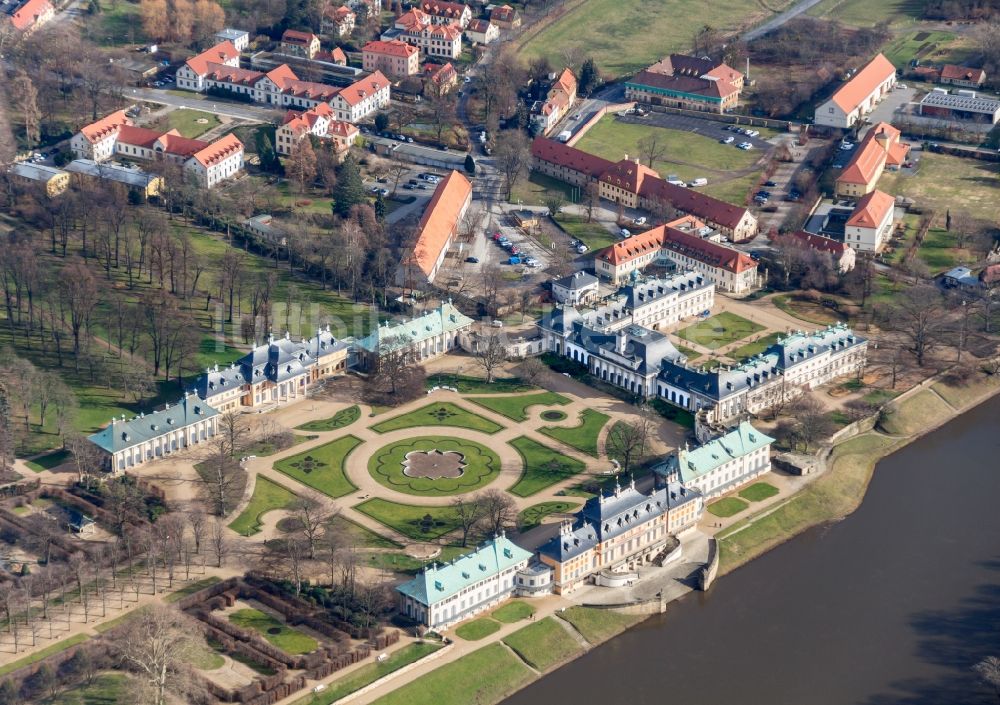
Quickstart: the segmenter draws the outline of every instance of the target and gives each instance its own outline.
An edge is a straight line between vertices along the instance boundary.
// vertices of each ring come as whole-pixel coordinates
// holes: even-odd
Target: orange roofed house
[[[353,124],[335,119],[334,110],[325,103],[303,112],[289,111],[276,131],[276,151],[282,155],[291,154],[300,142],[312,135],[331,145],[335,153],[340,156],[347,152],[360,134],[358,128]]]
[[[413,8],[397,19],[394,26],[400,32],[393,32],[391,37],[388,32],[382,35],[383,39],[397,38],[419,48],[427,57],[444,57],[450,59],[458,59],[462,51],[462,29],[459,25],[443,24],[435,24],[432,17],[419,9]]]
[[[816,108],[814,118],[815,125],[846,129],[851,128],[873,109],[880,101],[896,85],[896,68],[881,52],[833,94],[831,98]]]
[[[835,191],[837,195],[858,198],[873,191],[886,166],[899,166],[903,164],[909,151],[909,145],[901,142],[899,130],[887,123],[881,122],[871,128],[856,150],[851,160],[836,180]]]
[[[454,170],[438,184],[418,226],[418,233],[411,256],[405,257],[396,276],[399,285],[412,286],[433,282],[458,231],[461,222],[472,200],[472,186],[465,176]]]
[[[420,71],[419,62],[419,49],[405,42],[398,40],[391,40],[387,41],[375,40],[364,44],[362,51],[364,71],[381,71],[388,76],[403,77],[416,75]]]
[[[28,0],[8,14],[11,27],[25,35],[29,34],[52,19],[55,14],[55,10],[49,0]],[[3,12],[3,7],[0,11],[0,16]],[[0,22],[4,21],[1,15]],[[13,1],[16,7],[16,0]]]
[[[328,5],[324,11],[321,20],[321,32],[325,34],[341,37],[347,36],[354,30],[356,22],[356,13],[347,6],[342,6],[336,7]]]
[[[420,5],[420,9],[429,16],[434,24],[451,24],[456,25],[463,29],[467,27],[472,18],[472,11],[468,6],[462,3],[448,2],[433,0],[424,0]]]
[[[577,80],[570,68],[565,68],[553,82],[549,89],[545,100],[536,114],[532,116],[532,124],[537,134],[548,134],[569,111],[576,99],[577,93]]]
[[[596,253],[594,257],[594,268],[597,275],[609,279],[615,284],[620,284],[629,278],[633,272],[654,263],[672,262],[682,269],[701,272],[711,278],[718,289],[737,294],[747,293],[758,285],[757,263],[748,255],[738,250],[705,238],[706,224],[691,216],[685,216],[616,243]]]
[[[980,88],[986,79],[986,72],[980,68],[973,68],[949,64],[942,67],[940,73],[940,83],[954,85],[967,88]]]
[[[860,251],[875,252],[879,251],[891,235],[894,218],[895,199],[890,195],[876,189],[862,197],[856,205],[855,209],[845,225],[845,243]]]

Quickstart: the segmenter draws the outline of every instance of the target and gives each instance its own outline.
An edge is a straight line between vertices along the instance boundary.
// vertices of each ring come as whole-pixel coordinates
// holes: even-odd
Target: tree
[[[348,217],[353,207],[365,202],[365,192],[358,164],[352,155],[348,154],[338,168],[336,174],[337,180],[333,195],[333,213],[343,218]]]
[[[470,534],[476,525],[483,519],[485,507],[479,496],[474,495],[470,496],[459,495],[454,498],[451,504],[462,531],[462,546],[466,548]]]
[[[295,520],[297,533],[301,535],[307,547],[307,556],[310,561],[315,559],[316,548],[328,526],[335,515],[327,511],[316,501],[304,498],[296,501],[289,508],[291,515]]]
[[[247,480],[245,471],[237,459],[248,443],[249,427],[240,413],[228,412],[221,416],[219,422],[219,430],[212,442],[208,456],[202,465],[201,476],[204,482],[205,491],[213,513],[220,517],[228,514],[242,495]]]
[[[1000,701],[1000,658],[994,656],[990,656],[983,659],[973,666],[973,670],[984,684],[993,689],[995,695]]]
[[[631,471],[634,463],[641,462],[645,455],[648,441],[653,429],[653,425],[647,408],[643,405],[634,421],[619,421],[614,423],[608,434],[606,442],[606,451],[609,457],[617,459],[624,474]]]
[[[33,147],[39,142],[41,134],[40,129],[41,114],[38,107],[38,92],[31,78],[21,69],[15,76],[12,82],[11,91],[17,100],[17,105],[22,117],[26,143],[29,147]]]
[[[209,539],[211,549],[216,559],[216,567],[222,567],[229,552],[229,540],[226,532],[226,528],[221,519],[217,518],[211,523]]]
[[[192,39],[196,42],[203,43],[209,40],[225,26],[225,12],[221,6],[212,0],[196,0],[193,5],[193,18]]]
[[[383,132],[388,129],[390,120],[388,115],[384,112],[378,112],[374,119],[374,127],[377,132]]]
[[[477,496],[477,501],[481,503],[483,515],[480,524],[481,530],[489,537],[497,536],[515,524],[517,513],[517,505],[511,496],[503,490],[490,489],[482,492]]]
[[[160,41],[166,39],[170,31],[170,21],[166,0],[140,0],[140,11],[143,33],[152,40]]]
[[[830,435],[833,429],[833,424],[827,411],[821,402],[811,395],[806,395],[797,400],[791,407],[791,413],[795,426],[796,436],[803,441],[807,453],[813,442]]]
[[[373,390],[383,395],[388,403],[395,405],[405,402],[412,398],[415,376],[418,370],[422,370],[416,363],[412,342],[404,336],[389,336],[379,341],[376,359],[373,363],[375,368],[369,379],[369,383]]]
[[[310,140],[306,138],[298,141],[293,147],[290,153],[283,163],[286,175],[296,183],[300,192],[304,194],[315,179],[317,174],[317,157]]]
[[[145,705],[166,705],[169,694],[190,698],[195,694],[197,680],[192,677],[190,664],[200,641],[197,637],[200,631],[194,621],[178,610],[166,606],[152,605],[145,609],[137,611],[132,619],[128,620],[112,644],[125,667],[136,674],[136,702]]]
[[[476,162],[470,151],[466,156],[465,161],[464,168],[467,173],[471,175],[475,175],[476,171]]]
[[[533,386],[537,386],[546,369],[546,365],[537,357],[528,357],[521,364],[518,371],[521,378],[525,383]]]
[[[637,141],[637,145],[641,157],[646,163],[649,168],[653,168],[654,162],[663,160],[667,151],[667,146],[666,141],[662,139],[660,131],[654,131]]]
[[[507,349],[504,337],[501,333],[492,328],[476,334],[474,339],[475,357],[477,364],[482,367],[486,375],[486,381],[489,385],[493,382],[495,371],[507,361]]]
[[[583,63],[580,72],[578,87],[579,93],[585,96],[589,96],[594,90],[600,86],[601,80],[596,64],[592,58],[587,58]]]
[[[495,155],[495,163],[503,178],[504,199],[510,201],[514,188],[529,166],[531,157],[530,145],[527,136],[519,131],[506,131],[497,140]]]
[[[904,348],[914,356],[918,366],[923,366],[929,353],[941,343],[947,330],[946,309],[942,295],[934,286],[925,284],[911,287],[905,290],[889,308],[887,317],[886,326],[902,335],[905,342]]]
[[[387,212],[387,208],[384,196],[379,192],[376,197],[374,208],[375,215],[378,222],[383,223],[385,220]]]

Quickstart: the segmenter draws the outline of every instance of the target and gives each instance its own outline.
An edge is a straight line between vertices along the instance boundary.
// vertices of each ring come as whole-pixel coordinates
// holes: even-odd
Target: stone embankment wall
[[[699,578],[699,589],[706,592],[711,586],[717,576],[719,567],[719,556],[718,543],[715,538],[709,538],[709,554],[707,563],[702,569]]]

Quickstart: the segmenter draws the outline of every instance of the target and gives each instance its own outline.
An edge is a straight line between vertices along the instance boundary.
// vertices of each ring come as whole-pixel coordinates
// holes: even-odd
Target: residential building
[[[750,239],[757,233],[757,221],[747,208],[730,204],[693,189],[669,183],[652,170],[627,157],[617,164],[548,138],[538,137],[532,143],[532,168],[538,172],[584,189],[597,188],[601,198],[630,207],[637,207],[658,213],[686,213],[696,217],[736,243]]]
[[[233,28],[225,28],[215,34],[216,43],[231,42],[238,52],[246,51],[249,47],[249,41],[250,37],[249,32]]]
[[[571,275],[552,282],[552,291],[553,297],[557,302],[576,307],[588,304],[598,297],[599,287],[599,280],[591,274],[582,271],[578,271]]]
[[[380,71],[388,76],[403,77],[416,75],[420,71],[419,60],[419,49],[401,40],[391,40],[387,41],[375,40],[367,43],[362,47],[363,67],[365,71]]]
[[[345,52],[339,47],[335,47],[329,51],[322,51],[318,52],[314,60],[318,62],[324,62],[341,66],[348,66],[348,60]]]
[[[595,253],[594,268],[597,275],[618,284],[631,277],[633,272],[654,264],[672,263],[684,269],[692,269],[705,275],[714,283],[716,288],[734,294],[746,294],[759,284],[757,263],[748,255],[734,248],[706,238],[712,231],[696,218],[686,216],[625,239]]]
[[[925,95],[918,105],[919,114],[929,117],[934,117],[950,121],[955,120],[996,124],[1000,119],[1000,101],[989,97],[979,96],[973,91],[965,91],[965,94],[953,94],[936,90]]]
[[[981,87],[986,79],[986,72],[981,68],[973,68],[962,66],[947,64],[941,68],[939,81],[943,84],[948,84],[966,88],[972,88],[977,89]]]
[[[125,110],[118,110],[92,123],[81,128],[80,132],[71,138],[70,145],[73,154],[80,158],[90,159],[96,162],[101,162],[111,158],[115,153],[116,146],[120,130],[123,126],[132,124],[130,119],[126,115]]]
[[[328,5],[324,11],[321,20],[321,33],[341,38],[350,35],[354,30],[356,23],[356,14],[349,6],[338,6],[336,7]]]
[[[272,214],[259,214],[249,218],[243,222],[243,226],[248,233],[255,238],[270,245],[275,245],[281,247],[287,245],[287,236],[285,228],[275,223]]]
[[[412,320],[393,324],[386,322],[378,327],[368,336],[357,343],[360,364],[363,369],[376,369],[381,354],[406,349],[416,362],[433,359],[460,347],[460,335],[471,327],[475,321],[460,312],[451,302],[441,302],[439,307]]]
[[[246,355],[227,367],[216,366],[207,369],[194,383],[194,392],[221,413],[288,403],[306,398],[311,386],[320,380],[345,373],[349,362],[349,343],[334,337],[328,327],[318,330],[312,338],[293,341],[287,333],[284,338],[269,337],[267,343],[256,346]]]
[[[562,120],[572,107],[576,99],[577,93],[577,82],[576,78],[570,69],[566,68],[558,76],[550,86],[545,100],[531,118],[533,129],[536,134],[547,134]]]
[[[55,7],[47,0],[27,0],[20,4],[15,0],[9,4],[5,3],[0,9],[0,22],[4,21],[4,15],[11,27],[23,35],[28,35],[52,19],[55,15]]]
[[[291,56],[308,59],[312,60],[320,49],[320,38],[313,33],[289,29],[284,31],[279,44],[278,53]]]
[[[552,568],[554,591],[559,594],[569,594],[583,586],[598,573],[612,574],[635,570],[640,566],[651,563],[665,550],[670,532],[669,516],[673,512],[679,513],[674,525],[680,529],[697,521],[703,507],[703,498],[696,490],[675,486],[658,488],[649,493],[639,491],[632,480],[627,487],[615,486],[614,493],[589,499],[573,521],[564,523],[558,534],[538,549],[539,561]]]
[[[278,154],[285,155],[291,154],[297,144],[311,135],[331,144],[334,152],[340,156],[346,153],[356,141],[360,133],[358,128],[351,123],[335,119],[335,112],[327,103],[321,103],[304,112],[288,111],[281,125],[276,130],[276,141],[275,148]]]
[[[501,534],[486,542],[473,551],[444,564],[433,563],[423,569],[412,580],[395,587],[400,596],[399,609],[401,613],[431,629],[439,630],[492,608],[514,595],[516,574],[527,569],[532,555]]]
[[[415,7],[396,19],[393,33],[383,33],[382,39],[390,39],[397,38],[419,48],[427,57],[444,57],[450,59],[458,59],[462,51],[462,29],[456,25],[434,23],[429,15]]]
[[[744,75],[722,62],[678,54],[673,54],[644,70],[625,82],[626,100],[691,110],[722,113],[737,107],[744,80]]]
[[[850,161],[835,181],[835,191],[838,196],[858,198],[874,190],[879,179],[887,166],[899,167],[905,162],[909,149],[909,145],[900,141],[900,131],[888,123],[880,122],[871,128],[856,149]]]
[[[814,125],[845,129],[851,128],[873,109],[896,84],[896,67],[880,52],[864,67],[834,93],[831,98],[817,107],[814,116]]]
[[[827,253],[831,256],[833,263],[841,273],[845,273],[855,268],[856,258],[856,252],[855,248],[843,242],[804,231],[796,231],[787,234],[787,238],[804,247],[818,251]]]
[[[101,452],[102,459],[101,464],[107,470],[117,473],[209,441],[217,434],[219,412],[197,396],[186,393],[179,402],[148,414],[141,414],[127,420],[124,415],[120,418],[113,418],[109,426],[87,437]]]
[[[65,170],[80,179],[89,178],[110,181],[121,184],[127,188],[141,195],[144,200],[158,195],[164,190],[164,181],[162,177],[146,172],[138,167],[129,167],[109,162],[96,162],[90,159],[78,159],[65,166]]]
[[[434,0],[423,0],[420,5],[421,11],[428,15],[434,24],[456,25],[464,30],[472,19],[472,13],[469,7],[463,3],[449,2]]]
[[[197,55],[190,58],[176,72],[176,84],[179,89],[185,89],[203,93],[207,88],[205,79],[215,66],[221,65],[235,68],[239,67],[240,52],[231,41],[226,40]]]
[[[29,162],[19,162],[11,166],[9,173],[14,180],[23,184],[32,185],[36,184],[44,188],[46,195],[50,198],[60,195],[69,187],[70,179],[69,174],[61,169],[41,164],[36,164]]]
[[[522,20],[520,15],[517,10],[508,5],[503,5],[492,9],[490,16],[490,21],[501,29],[508,30],[516,29],[521,26]]]
[[[469,22],[465,30],[465,34],[468,40],[474,44],[487,45],[499,38],[499,27],[488,20],[474,19]]]
[[[390,100],[390,82],[380,71],[376,71],[370,75],[341,90],[331,101],[331,106],[334,108],[336,119],[343,121],[357,123],[381,109],[388,107]]]
[[[654,472],[660,481],[679,484],[685,488],[697,490],[708,500],[735,490],[771,471],[770,448],[774,439],[756,429],[747,421],[741,421],[737,426],[727,433],[694,449],[679,448],[669,455],[662,465],[654,467]]]
[[[686,359],[665,359],[656,382],[656,395],[665,401],[693,413],[705,410],[707,423],[725,423],[748,414],[757,414],[781,402],[791,400],[805,391],[817,388],[838,377],[858,373],[866,365],[868,341],[843,324],[835,324],[811,333],[797,332],[779,339],[762,353],[746,359],[734,367],[723,366],[712,369],[691,366]]]
[[[894,221],[895,197],[876,189],[860,198],[852,214],[845,224],[845,243],[862,252],[878,252],[891,236]]]
[[[978,290],[982,285],[981,279],[973,275],[971,270],[967,267],[959,266],[951,269],[941,275],[940,283],[943,288],[948,289]]]
[[[397,281],[402,285],[410,288],[433,282],[458,231],[462,220],[472,201],[472,186],[468,179],[458,171],[452,170],[436,187],[434,193],[421,218],[412,253],[404,258],[397,275]]]
[[[185,172],[193,176],[196,182],[203,187],[210,189],[219,183],[233,177],[242,171],[244,166],[244,145],[235,134],[230,133],[198,150],[184,164]]]
[[[423,71],[423,92],[425,96],[443,96],[450,92],[458,83],[458,74],[450,61],[443,64],[425,63]]]

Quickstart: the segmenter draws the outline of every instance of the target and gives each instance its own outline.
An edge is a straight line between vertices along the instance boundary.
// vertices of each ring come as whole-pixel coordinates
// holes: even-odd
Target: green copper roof
[[[386,323],[377,327],[371,334],[359,342],[360,346],[371,352],[376,352],[388,341],[396,342],[405,340],[410,344],[415,344],[444,333],[458,331],[472,324],[473,320],[463,314],[450,302],[445,302],[438,308],[410,321],[396,324]]]
[[[461,556],[446,564],[433,564],[425,568],[412,580],[397,587],[398,591],[413,598],[422,604],[430,606],[455,594],[466,588],[531,558],[531,553],[519,547],[502,535],[485,543],[477,549]]]
[[[682,483],[688,483],[730,461],[753,452],[774,442],[774,439],[759,431],[746,421],[742,421],[736,429],[693,450],[678,450],[677,455],[679,474]]]

